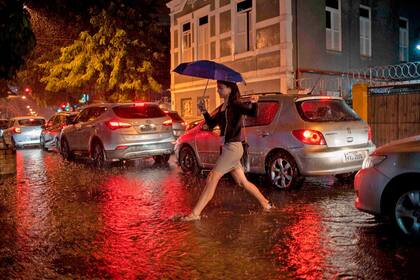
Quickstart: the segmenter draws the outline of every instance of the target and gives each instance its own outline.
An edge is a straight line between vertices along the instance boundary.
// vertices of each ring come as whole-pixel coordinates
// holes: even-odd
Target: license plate
[[[141,131],[151,131],[156,130],[156,126],[152,125],[141,125],[140,128]]]
[[[364,151],[354,151],[352,152],[348,152],[344,153],[344,162],[359,161],[363,160],[366,156],[366,152]]]
[[[37,140],[40,138],[36,137],[31,137],[30,140],[34,140],[32,141]]]

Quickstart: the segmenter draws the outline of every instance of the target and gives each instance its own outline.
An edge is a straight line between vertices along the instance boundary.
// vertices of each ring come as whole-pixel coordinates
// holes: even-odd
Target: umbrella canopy
[[[186,63],[182,63],[177,66],[173,71],[180,74],[190,76],[202,78],[215,80],[219,80],[231,82],[245,82],[245,81],[240,73],[222,64],[213,61],[203,60],[199,60],[194,62]]]

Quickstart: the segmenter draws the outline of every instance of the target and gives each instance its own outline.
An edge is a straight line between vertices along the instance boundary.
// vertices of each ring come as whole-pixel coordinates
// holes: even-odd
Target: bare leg
[[[211,171],[208,176],[204,190],[203,190],[197,203],[190,214],[183,219],[187,221],[196,220],[200,219],[200,217],[201,213],[208,203],[212,198],[215,192],[218,183],[220,179],[223,175],[222,173],[215,171]]]
[[[236,168],[230,172],[236,182],[239,186],[243,187],[252,195],[258,200],[260,204],[265,210],[269,210],[272,206],[270,205],[268,200],[267,200],[253,183],[249,182],[244,173],[243,169],[239,167],[237,168]]]

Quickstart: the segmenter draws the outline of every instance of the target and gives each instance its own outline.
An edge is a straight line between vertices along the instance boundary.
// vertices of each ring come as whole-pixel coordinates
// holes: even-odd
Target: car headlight
[[[362,169],[369,168],[376,166],[382,162],[386,159],[386,156],[382,155],[371,155],[367,157],[366,157],[362,165]]]

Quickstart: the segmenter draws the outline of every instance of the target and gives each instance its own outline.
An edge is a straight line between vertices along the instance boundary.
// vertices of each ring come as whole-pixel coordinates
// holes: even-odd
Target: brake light
[[[142,107],[146,104],[143,102],[137,102],[139,103],[135,103],[135,107]]]
[[[371,141],[372,139],[372,134],[370,126],[368,128],[368,141]]]
[[[132,125],[129,123],[114,121],[109,121],[105,122],[106,126],[112,130],[114,130],[122,128],[130,128]]]
[[[170,119],[171,120],[166,120],[163,122],[163,126],[171,126],[172,124],[172,120]]]
[[[300,130],[296,130],[292,131],[292,134],[300,141],[306,144],[313,145],[323,145],[327,144],[321,132],[315,130],[305,129],[298,129]]]
[[[13,130],[14,133],[16,134],[20,134],[21,132],[21,128],[19,127],[15,127]]]

